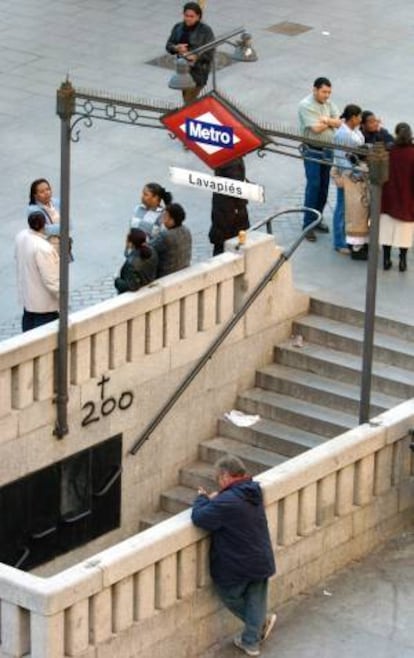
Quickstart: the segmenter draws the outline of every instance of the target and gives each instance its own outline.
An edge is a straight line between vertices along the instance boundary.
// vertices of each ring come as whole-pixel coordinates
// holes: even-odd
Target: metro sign
[[[161,122],[206,164],[212,168],[216,168],[263,146],[265,138],[251,120],[244,116],[226,100],[219,97],[214,91],[203,98],[161,117]]]

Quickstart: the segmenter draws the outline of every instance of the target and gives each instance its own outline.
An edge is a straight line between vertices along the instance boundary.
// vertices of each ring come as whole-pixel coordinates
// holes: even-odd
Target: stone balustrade
[[[50,575],[138,531],[140,517],[157,507],[161,492],[176,483],[181,466],[196,458],[199,442],[214,435],[218,416],[232,407],[238,393],[252,384],[256,368],[271,361],[274,344],[290,335],[292,319],[307,310],[309,298],[293,288],[290,264],[285,265],[269,284],[180,400],[133,459],[128,451],[160,408],[240,306],[280,253],[271,236],[258,232],[249,234],[246,244],[239,249],[236,240],[231,242],[226,253],[158,280],[134,293],[126,293],[69,316],[69,371],[68,434],[59,442],[53,434],[56,418],[54,368],[57,345],[57,322],[0,343],[0,487],[116,436],[122,436],[122,492],[121,527],[56,561],[40,573]]]
[[[237,622],[223,610],[213,593],[208,573],[208,535],[192,526],[188,511],[130,538],[65,571],[48,578],[23,573],[3,565],[0,569],[1,629],[0,654],[2,658],[42,658],[93,657],[98,658],[195,657],[216,640],[234,629]],[[351,560],[360,558],[412,520],[414,500],[414,471],[409,434],[414,421],[414,401],[410,400],[379,416],[370,423],[349,431],[258,476],[262,486],[271,535],[278,566],[278,575],[271,580],[270,596],[272,605],[276,606],[323,580]]]

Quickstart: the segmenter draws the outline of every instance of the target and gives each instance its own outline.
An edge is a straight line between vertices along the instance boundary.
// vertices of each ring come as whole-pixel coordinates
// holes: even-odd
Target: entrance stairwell
[[[178,484],[161,495],[159,510],[141,519],[141,529],[145,529],[182,511],[192,504],[199,485],[211,490],[215,489],[214,462],[226,453],[231,453],[241,458],[252,475],[256,475],[324,442],[358,425],[361,364],[364,314],[360,311],[312,298],[309,314],[293,322],[292,335],[304,339],[302,348],[294,345],[302,342],[290,340],[275,347],[273,363],[256,371],[256,386],[238,395],[236,409],[249,414],[260,414],[260,420],[249,428],[238,427],[224,417],[219,419],[217,435],[199,445],[198,460],[183,467],[179,473]],[[371,398],[371,418],[414,396],[414,327],[386,318],[377,318],[376,326]]]

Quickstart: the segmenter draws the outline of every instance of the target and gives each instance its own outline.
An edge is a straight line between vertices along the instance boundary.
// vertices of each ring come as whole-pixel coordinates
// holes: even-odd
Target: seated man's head
[[[176,203],[172,203],[167,205],[164,211],[163,216],[163,223],[166,228],[170,230],[177,227],[181,225],[185,219],[186,214],[183,208],[180,204]]]

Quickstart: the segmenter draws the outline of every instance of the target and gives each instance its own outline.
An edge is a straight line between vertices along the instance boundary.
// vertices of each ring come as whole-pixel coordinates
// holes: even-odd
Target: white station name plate
[[[260,185],[244,182],[228,178],[214,176],[204,173],[170,166],[169,171],[170,180],[174,183],[191,187],[210,193],[214,192],[238,198],[242,198],[261,203],[265,202],[264,193],[264,188]]]

